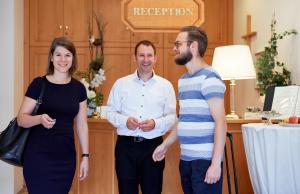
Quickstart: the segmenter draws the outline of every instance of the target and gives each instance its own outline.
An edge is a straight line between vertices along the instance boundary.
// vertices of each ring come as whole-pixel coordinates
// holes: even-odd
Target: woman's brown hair
[[[54,52],[57,47],[59,46],[63,47],[72,53],[73,56],[72,65],[69,70],[69,75],[70,73],[71,77],[76,70],[77,66],[77,56],[75,47],[72,41],[71,41],[65,37],[58,37],[54,39],[51,44],[48,56],[48,62],[47,75],[52,75],[54,72],[54,66],[52,61],[51,60]]]

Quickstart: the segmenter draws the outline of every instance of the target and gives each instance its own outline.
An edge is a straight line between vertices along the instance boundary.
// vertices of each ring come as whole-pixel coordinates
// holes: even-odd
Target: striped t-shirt
[[[214,139],[214,133],[215,123],[210,111],[207,101],[208,100],[215,97],[220,98],[224,98],[224,95],[226,88],[218,73],[210,67],[205,67],[191,75],[187,73],[182,76],[178,81],[179,97],[180,110],[179,114],[178,135],[180,141],[181,153],[181,159],[187,161],[199,159],[212,160],[212,155]]]

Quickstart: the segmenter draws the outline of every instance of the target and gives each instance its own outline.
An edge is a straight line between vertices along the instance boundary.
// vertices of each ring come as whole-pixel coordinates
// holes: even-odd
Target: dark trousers
[[[162,137],[157,138],[150,140],[145,140],[140,142],[136,142],[130,137],[119,136],[116,143],[115,152],[115,164],[118,181],[119,194],[139,194],[139,184],[143,194],[161,194],[162,191],[163,173],[165,162],[164,160],[160,162],[154,162],[152,158],[152,154],[156,147],[161,144],[163,140]]]
[[[223,176],[221,173],[221,177],[219,181],[214,184],[208,184],[204,182],[207,170],[209,167],[211,163],[211,161],[206,160],[202,160],[186,161],[180,160],[179,168],[180,170],[181,182],[184,193],[185,194],[221,194],[222,192],[222,180]],[[223,166],[222,163],[221,166]]]

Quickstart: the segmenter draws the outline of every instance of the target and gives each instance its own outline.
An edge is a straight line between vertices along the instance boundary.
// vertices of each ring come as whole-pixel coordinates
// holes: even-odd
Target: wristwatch
[[[80,156],[84,157],[88,157],[89,159],[89,154],[88,153],[84,153]]]

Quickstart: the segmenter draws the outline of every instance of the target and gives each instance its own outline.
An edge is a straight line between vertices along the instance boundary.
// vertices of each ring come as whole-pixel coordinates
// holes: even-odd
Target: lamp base
[[[231,113],[226,115],[226,119],[239,119],[239,117],[236,113],[235,115],[235,112],[231,112]]]

